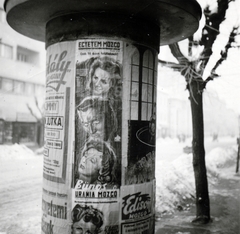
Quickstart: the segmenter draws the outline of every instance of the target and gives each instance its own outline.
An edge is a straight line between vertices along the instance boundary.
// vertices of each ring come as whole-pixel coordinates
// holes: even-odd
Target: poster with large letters
[[[69,152],[69,141],[71,141],[71,137],[67,137],[70,125],[72,96],[74,91],[74,88],[72,84],[74,75],[73,63],[71,55],[72,55],[74,50],[73,43],[69,42],[65,42],[57,45],[50,46],[47,51],[46,83],[45,119],[45,134],[44,139],[45,143],[44,148],[44,161],[43,176],[48,180],[60,183],[65,183],[67,170],[67,160]]]
[[[121,234],[154,234],[154,203],[155,205],[153,186],[153,181],[150,182],[141,184],[124,186],[121,187],[121,200],[122,198],[121,207],[121,218],[122,222],[121,227]]]
[[[71,224],[69,224],[69,220],[71,220],[71,212],[70,208],[71,204],[71,198],[69,188],[69,173],[71,170],[71,163],[73,152],[73,146],[74,136],[70,130],[74,124],[73,111],[74,91],[74,76],[75,72],[74,65],[74,59],[72,55],[75,51],[75,42],[63,42],[48,47],[47,54],[46,81],[45,119],[44,151],[43,164],[43,177],[42,204],[42,233],[46,234],[65,233],[71,233]]]
[[[121,185],[121,144],[122,94],[122,84],[123,80],[122,75],[123,42],[115,40],[97,39],[77,40],[76,57],[75,98],[75,152],[73,176],[72,210],[73,218],[73,234],[77,234],[80,229],[93,233],[118,233],[119,225],[119,189]],[[89,213],[94,214],[89,218],[90,222],[86,222]],[[92,222],[97,216],[100,221],[97,223]]]

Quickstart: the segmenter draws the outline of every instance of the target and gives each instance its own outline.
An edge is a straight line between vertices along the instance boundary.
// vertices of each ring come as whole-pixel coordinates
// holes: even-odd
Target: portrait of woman
[[[101,227],[102,229],[103,221],[103,214],[100,210],[96,209],[91,206],[82,206],[78,204],[73,208],[72,213],[72,215],[71,213],[73,224],[72,229],[72,233],[75,234],[98,234],[102,232]]]
[[[113,150],[106,142],[92,141],[88,141],[85,145],[82,151],[80,159],[78,160],[77,177],[78,179],[91,184],[96,184],[94,183],[103,184],[115,184],[117,180],[116,177],[117,158]]]
[[[108,98],[113,98],[114,94],[115,90],[116,92],[115,86],[119,84],[119,80],[121,80],[121,73],[120,64],[109,57],[97,57],[92,59],[90,66],[89,64],[88,81],[86,87],[87,90],[90,90],[91,95],[98,96],[99,96],[105,99]]]

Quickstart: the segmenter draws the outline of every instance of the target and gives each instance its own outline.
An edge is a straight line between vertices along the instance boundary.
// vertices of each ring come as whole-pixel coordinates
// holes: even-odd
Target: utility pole
[[[155,142],[157,73],[159,46],[170,44],[189,37],[197,30],[201,14],[201,8],[195,0],[169,0],[151,1],[145,0],[127,1],[106,0],[102,1],[92,0],[43,0],[39,1],[29,0],[6,0],[4,5],[7,15],[7,20],[12,28],[24,35],[45,42],[47,51],[45,120],[45,142],[43,174],[42,221],[42,233],[49,234],[116,233],[154,233],[155,223]]]

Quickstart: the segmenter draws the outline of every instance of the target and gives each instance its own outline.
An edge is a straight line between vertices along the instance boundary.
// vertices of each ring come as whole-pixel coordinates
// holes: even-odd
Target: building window
[[[35,89],[34,84],[30,83],[26,83],[25,86],[25,93],[28,95],[33,95],[35,91]]]
[[[8,92],[12,92],[13,90],[13,80],[4,78],[2,78],[2,90]]]
[[[21,143],[34,142],[36,137],[36,131],[35,124],[27,123],[15,123],[13,127],[13,143]]]
[[[12,143],[12,137],[13,127],[11,122],[5,122],[4,125],[4,141],[5,145],[7,143]]]
[[[24,92],[25,83],[20,81],[14,81],[14,92],[19,94],[23,94]]]
[[[9,45],[5,44],[1,42],[0,43],[0,56],[4,58],[11,59],[13,58],[13,47]]]
[[[23,62],[28,62],[28,56],[25,54],[18,52],[17,55],[17,60]]]
[[[35,92],[36,96],[44,96],[45,87],[42,85],[35,85]]]
[[[153,77],[154,72],[153,67],[154,69],[153,59],[153,55],[151,51],[149,50],[148,50],[144,52],[143,57],[142,77],[142,107],[141,120],[149,120],[152,114],[153,104],[153,95],[155,95],[154,84],[153,86],[154,79],[154,75]]]
[[[154,53],[150,50],[146,50],[141,48],[133,54],[131,61],[131,120],[150,120],[154,110],[156,101],[156,84],[157,68]]]
[[[138,113],[139,105],[138,107],[139,99],[139,68],[140,56],[139,51],[136,51],[133,55],[131,61],[131,99],[131,119],[133,120],[137,120],[138,118]]]
[[[25,63],[38,64],[40,59],[39,53],[35,51],[30,50],[26,48],[20,47],[22,46],[17,46],[17,61],[23,62]]]

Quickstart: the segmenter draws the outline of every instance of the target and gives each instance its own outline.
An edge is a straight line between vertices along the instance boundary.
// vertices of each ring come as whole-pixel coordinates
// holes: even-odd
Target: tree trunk
[[[238,150],[237,155],[236,168],[236,172],[237,174],[239,170],[239,166],[240,152],[240,141],[239,143],[240,139],[239,137],[238,140]]]
[[[195,223],[200,223],[202,224],[210,222],[210,206],[208,188],[208,184],[206,167],[205,162],[204,136],[204,132],[203,109],[203,93],[204,85],[202,80],[194,80],[193,78],[188,87],[190,95],[190,99],[192,115],[193,137],[192,141],[193,159],[193,166],[195,179],[196,193],[196,218],[192,221]]]

